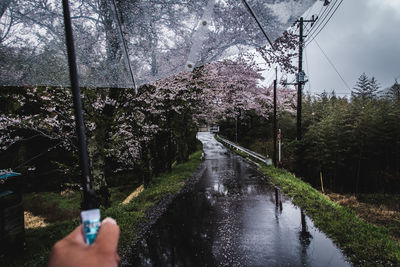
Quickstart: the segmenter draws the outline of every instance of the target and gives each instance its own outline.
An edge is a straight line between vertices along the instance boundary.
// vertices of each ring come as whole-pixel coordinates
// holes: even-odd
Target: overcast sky
[[[400,80],[400,0],[344,0],[330,21],[315,39],[336,67],[349,87],[352,88],[360,75],[364,72],[370,77],[374,76],[384,89],[393,84],[396,77]],[[308,74],[310,82],[305,85],[305,91],[311,91],[311,93],[320,93],[324,90],[329,91],[335,90],[338,95],[349,94],[350,91],[319,49],[315,42],[311,42],[306,48],[303,69]],[[318,1],[307,15],[318,14],[322,3]]]
[[[324,91],[330,92],[334,90],[340,96],[349,95],[359,76],[364,72],[370,77],[375,76],[383,89],[393,85],[395,77],[400,83],[400,0],[344,0],[328,23],[315,39],[330,59],[344,80],[344,83],[313,40],[305,49],[303,56],[303,68],[309,79],[304,88],[305,92],[309,91],[313,94],[318,94]],[[304,19],[310,19],[313,14],[317,16],[322,6],[323,1],[318,1],[304,15]],[[274,72],[265,73],[267,83],[275,78]],[[293,62],[297,67],[297,59]]]

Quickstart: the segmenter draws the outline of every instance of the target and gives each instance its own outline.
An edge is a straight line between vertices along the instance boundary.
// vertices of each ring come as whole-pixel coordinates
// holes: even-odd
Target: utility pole
[[[274,108],[273,115],[273,158],[272,156],[273,162],[273,164],[276,168],[277,164],[277,156],[276,158],[277,150],[277,107],[277,68],[275,68],[276,76],[275,80],[274,81],[274,86],[273,91],[274,97],[273,104]]]
[[[304,20],[303,17],[296,21],[299,25],[299,52],[298,71],[294,85],[297,85],[298,92],[297,93],[298,98],[297,103],[297,130],[296,137],[297,141],[301,141],[302,137],[302,89],[303,85],[308,81],[305,78],[305,74],[303,70],[303,54],[304,36],[304,23],[311,23],[311,28],[315,22],[318,18],[313,15],[311,20]],[[303,158],[301,146],[298,146],[296,153],[296,174],[301,172],[301,166],[302,166],[301,162]]]
[[[297,112],[297,133],[296,137],[298,141],[300,141],[302,137],[301,126],[301,122],[302,102],[302,88],[303,82],[300,81],[300,74],[303,70],[302,71],[303,43],[303,28],[304,22],[303,17],[301,17],[299,23],[299,53],[298,70],[297,81],[298,91]]]
[[[282,167],[281,156],[281,138],[282,140],[281,133],[281,129],[278,129],[278,134],[277,132],[278,138],[278,167]]]
[[[302,112],[302,88],[306,81],[305,79],[305,75],[303,71],[303,50],[304,38],[303,31],[304,23],[311,23],[311,28],[315,22],[318,18],[313,15],[311,20],[304,20],[302,16],[299,21],[298,19],[297,21],[299,24],[299,55],[298,68],[297,79],[296,83],[298,88],[297,115],[297,132],[296,137],[299,142],[302,138],[301,121],[302,120],[301,116]]]
[[[238,115],[235,114],[235,143],[239,142],[238,141]]]

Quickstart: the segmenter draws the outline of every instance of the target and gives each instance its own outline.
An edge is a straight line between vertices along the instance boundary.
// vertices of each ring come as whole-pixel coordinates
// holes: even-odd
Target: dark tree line
[[[400,186],[400,86],[397,80],[390,88],[382,89],[374,77],[369,78],[364,72],[359,78],[352,91],[350,98],[336,96],[334,92],[330,94],[324,92],[317,96],[306,95],[303,100],[303,130],[304,136],[300,143],[296,139],[296,118],[293,112],[283,111],[279,112],[278,119],[279,126],[282,130],[283,142],[283,165],[319,188],[321,172],[326,186],[331,190],[343,192],[399,192]],[[254,114],[247,114],[240,118],[238,125],[238,141],[254,150],[272,156],[272,113],[267,120]],[[233,120],[221,122],[223,133],[234,141],[235,124]],[[298,159],[299,150],[302,156]]]

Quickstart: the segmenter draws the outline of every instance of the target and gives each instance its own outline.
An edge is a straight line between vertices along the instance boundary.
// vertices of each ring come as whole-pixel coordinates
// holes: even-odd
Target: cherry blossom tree
[[[184,72],[141,87],[137,95],[133,89],[115,88],[82,88],[82,93],[89,154],[91,158],[91,168],[94,186],[101,196],[101,203],[106,205],[109,197],[107,187],[106,170],[110,168],[114,171],[138,168],[143,175],[143,182],[148,183],[152,175],[166,169],[170,169],[174,161],[181,162],[186,160],[193,149],[197,127],[203,123],[211,123],[221,118],[234,118],[240,111],[253,110],[266,117],[271,107],[271,89],[261,86],[262,77],[257,66],[243,59],[214,62],[196,69],[192,72]],[[2,94],[3,98],[13,99],[12,109],[2,111],[0,116],[1,150],[7,152],[8,148],[14,144],[38,136],[59,142],[58,147],[75,154],[76,144],[71,92],[69,88],[59,87],[28,87]],[[110,161],[115,163],[111,168]]]
[[[298,43],[297,36],[292,28],[284,32],[280,37],[275,40],[273,49],[271,46],[266,46],[258,48],[257,51],[265,61],[270,69],[273,65],[278,65],[282,71],[283,70],[289,73],[293,73],[296,71],[296,67],[292,63],[293,57],[297,56],[296,50],[298,47]]]
[[[248,110],[253,109],[260,114],[266,114],[266,110],[270,105],[271,101],[271,97],[268,93],[267,89],[259,84],[264,79],[258,71],[262,71],[255,64],[249,64],[243,58],[236,61],[228,60],[206,64],[203,69],[203,73],[201,77],[203,90],[202,94],[204,103],[203,104],[206,112],[201,115],[207,116],[206,120],[211,121],[221,118],[237,116],[239,110]]]
[[[5,150],[15,143],[22,140],[36,136],[42,136],[52,140],[58,140],[66,149],[70,150],[73,145],[72,139],[74,135],[74,127],[73,112],[70,99],[72,97],[70,91],[66,88],[62,88],[56,89],[48,87],[33,87],[29,88],[23,88],[23,92],[15,93],[5,93],[1,96],[10,99],[14,105],[10,113],[6,112],[0,115],[1,145],[0,149]]]

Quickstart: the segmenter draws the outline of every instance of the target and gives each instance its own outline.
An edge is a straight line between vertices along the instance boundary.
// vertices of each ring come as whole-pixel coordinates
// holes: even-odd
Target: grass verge
[[[346,194],[330,193],[326,195],[333,201],[338,204],[349,208],[355,212],[360,217],[368,222],[388,229],[389,235],[400,244],[400,196],[392,194],[373,193],[353,195],[355,194]]]
[[[399,266],[400,262],[400,245],[390,238],[388,230],[384,227],[371,224],[357,216],[350,208],[339,205],[333,202],[309,184],[296,177],[291,173],[285,170],[272,167],[258,161],[260,171],[266,175],[265,179],[271,182],[277,186],[288,196],[292,198],[292,202],[303,209],[309,217],[311,217],[315,225],[326,234],[343,250],[345,254],[352,263],[357,266]],[[234,152],[248,158],[243,152],[239,153],[235,150],[231,150]]]
[[[360,218],[350,209],[336,204],[311,186],[284,169],[279,169],[269,166],[261,165],[260,169],[268,178],[273,183],[280,188],[284,193],[292,198],[294,204],[302,208],[313,220],[316,226],[328,235],[341,248],[354,265],[383,266],[398,265],[400,262],[400,246],[389,237],[388,230],[383,227],[373,225]]]
[[[160,199],[168,195],[175,194],[182,188],[186,181],[200,164],[202,151],[197,151],[190,156],[187,162],[174,166],[171,172],[162,174],[160,176],[153,178],[151,183],[147,186],[141,194],[129,203],[124,205],[117,205],[116,203],[122,201],[126,196],[122,194],[116,194],[114,198],[114,202],[111,207],[102,211],[102,218],[110,216],[118,221],[121,231],[121,235],[119,245],[120,250],[134,242],[136,238],[136,232],[138,225],[146,220],[146,211],[155,206]],[[0,266],[46,266],[50,250],[54,243],[64,237],[80,224],[79,218],[66,221],[56,222],[45,227],[29,229],[25,229],[25,235],[26,249],[24,254],[0,259]],[[54,199],[59,197],[52,194],[46,194],[45,198],[49,198]],[[115,188],[110,191],[121,192],[121,188]],[[63,209],[75,208],[67,204]],[[77,202],[79,206],[80,199]]]
[[[80,192],[71,191],[67,193],[51,192],[31,193],[23,195],[23,202],[24,210],[29,212],[37,216],[43,217],[47,223],[51,223],[74,219],[79,217],[80,209],[81,196]]]

